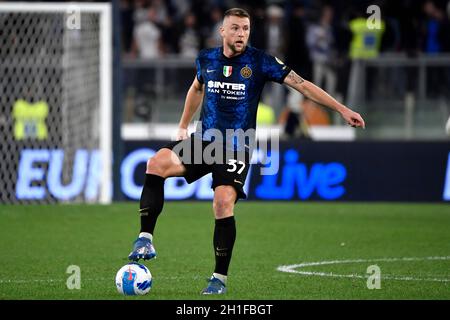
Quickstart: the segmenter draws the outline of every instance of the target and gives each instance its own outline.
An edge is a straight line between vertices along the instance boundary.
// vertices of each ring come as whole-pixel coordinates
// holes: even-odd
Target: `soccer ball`
[[[143,295],[147,294],[150,290],[152,285],[152,276],[148,268],[143,265],[138,263],[132,262],[122,267],[117,273],[115,282],[118,292],[125,295]]]

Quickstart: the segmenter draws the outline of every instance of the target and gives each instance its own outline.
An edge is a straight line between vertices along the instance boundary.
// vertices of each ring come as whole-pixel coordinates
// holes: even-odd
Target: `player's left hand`
[[[179,127],[176,136],[176,141],[184,140],[188,138],[188,133],[187,129]]]
[[[341,114],[347,123],[353,127],[362,127],[364,130],[365,128],[365,123],[363,119],[360,114],[351,110],[347,108],[341,113]]]

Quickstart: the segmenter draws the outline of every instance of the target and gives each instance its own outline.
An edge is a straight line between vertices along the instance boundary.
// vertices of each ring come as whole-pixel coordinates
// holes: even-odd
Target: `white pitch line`
[[[0,279],[0,284],[14,284],[35,283],[55,283],[66,282],[68,279]],[[160,276],[154,277],[157,281],[158,279],[167,280],[177,280],[189,278],[198,279],[203,277],[199,276],[185,277],[176,276]],[[85,278],[81,277],[81,281],[85,283],[88,282],[104,281],[113,282],[115,281],[115,278]]]
[[[277,267],[277,271],[312,276],[332,277],[341,278],[359,278],[364,279],[369,277],[369,275],[351,274],[338,274],[330,272],[322,272],[300,271],[295,269],[315,266],[345,264],[355,263],[380,262],[417,261],[450,260],[450,256],[445,256],[441,257],[414,257],[392,258],[366,259],[339,260],[312,262],[307,262],[299,264],[288,265],[284,265]],[[393,276],[387,275],[389,276],[381,276],[382,279],[390,280],[409,281],[418,281],[441,282],[450,282],[450,279],[446,278],[421,278],[401,275]]]
[[[32,283],[43,283],[64,282],[68,280],[66,279],[26,279],[28,280],[20,279],[0,279],[0,284],[6,284],[11,283],[15,284]],[[111,281],[111,279],[84,279],[82,278],[83,281]]]

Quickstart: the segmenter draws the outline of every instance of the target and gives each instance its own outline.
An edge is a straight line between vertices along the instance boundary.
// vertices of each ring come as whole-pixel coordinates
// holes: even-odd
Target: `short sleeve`
[[[200,59],[198,57],[196,60],[196,76],[198,81],[202,84],[204,83],[204,81],[202,75],[201,67],[200,63]]]
[[[285,65],[283,61],[275,57],[265,53],[262,53],[262,71],[265,76],[267,80],[282,83],[291,70],[288,66]]]

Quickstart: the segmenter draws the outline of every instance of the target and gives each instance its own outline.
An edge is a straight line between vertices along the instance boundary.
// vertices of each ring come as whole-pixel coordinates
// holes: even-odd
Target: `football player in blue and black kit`
[[[190,183],[212,172],[212,187],[214,191],[213,208],[215,219],[213,242],[216,262],[214,272],[202,294],[222,294],[226,292],[227,275],[236,235],[236,229],[234,215],[234,206],[237,200],[246,196],[243,188],[249,166],[251,150],[246,139],[228,139],[228,132],[234,130],[251,131],[255,129],[257,108],[264,85],[268,80],[286,84],[313,101],[339,112],[347,123],[354,127],[366,127],[362,117],[337,101],[317,86],[302,78],[277,58],[269,55],[262,51],[247,45],[250,32],[250,16],[244,9],[234,8],[225,12],[220,33],[223,39],[223,47],[202,50],[196,60],[197,73],[187,95],[177,134],[177,140],[160,149],[147,163],[146,175],[140,203],[141,231],[129,256],[129,260],[150,259],[156,256],[153,240],[153,233],[158,216],[162,210],[164,201],[164,182],[167,177],[182,176]],[[202,153],[213,143],[222,143],[222,148],[232,152],[224,152],[225,156],[219,156],[220,160],[212,163],[203,159]],[[200,124],[192,135],[188,138],[187,129],[196,111],[202,103]],[[224,139],[217,139],[217,133],[221,133]],[[193,159],[200,154],[200,162]]]

